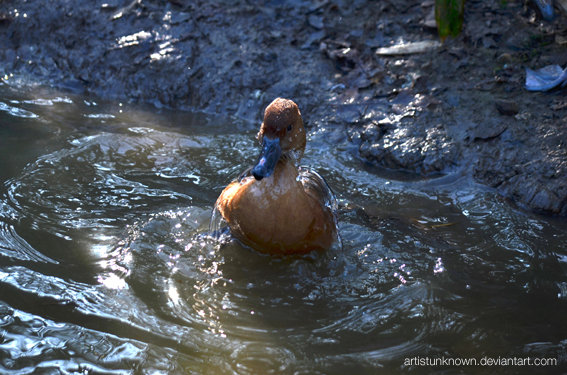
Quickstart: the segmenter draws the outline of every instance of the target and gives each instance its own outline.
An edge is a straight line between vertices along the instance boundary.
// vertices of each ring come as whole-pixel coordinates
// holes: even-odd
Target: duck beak
[[[281,149],[280,142],[279,138],[271,139],[264,137],[263,140],[262,149],[257,164],[253,167],[252,172],[253,175],[256,180],[260,180],[265,177],[269,177],[273,172],[281,154]]]

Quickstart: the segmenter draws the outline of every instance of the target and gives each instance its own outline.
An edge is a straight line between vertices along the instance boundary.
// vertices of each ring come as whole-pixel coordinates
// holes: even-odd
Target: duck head
[[[252,170],[252,174],[256,180],[271,176],[279,160],[290,160],[297,165],[303,154],[306,143],[306,136],[302,118],[298,106],[291,100],[278,98],[269,104],[264,113],[264,119],[257,137],[262,144],[261,152],[257,163]]]

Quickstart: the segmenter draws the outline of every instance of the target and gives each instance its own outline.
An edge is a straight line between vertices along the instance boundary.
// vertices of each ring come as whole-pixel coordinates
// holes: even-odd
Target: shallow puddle
[[[479,361],[485,357],[556,358],[557,366],[495,366],[491,370],[514,373],[553,372],[565,367],[567,340],[567,221],[520,212],[488,189],[471,181],[465,169],[452,175],[426,179],[374,169],[357,160],[344,128],[310,128],[304,163],[324,176],[339,200],[338,216],[342,247],[302,257],[278,258],[265,256],[233,243],[221,246],[208,238],[212,207],[222,188],[255,160],[259,148],[254,138],[258,125],[225,118],[114,103],[98,103],[98,99],[78,97],[41,89],[0,87],[0,373],[60,373],[339,374],[485,372]],[[460,367],[443,364],[429,367],[407,361],[416,358],[476,358],[478,366]]]

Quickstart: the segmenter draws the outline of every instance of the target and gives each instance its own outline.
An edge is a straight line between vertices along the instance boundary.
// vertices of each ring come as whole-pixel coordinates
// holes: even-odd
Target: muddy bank
[[[290,97],[297,101],[310,126],[343,126],[359,151],[356,156],[376,165],[428,175],[440,173],[466,173],[522,207],[539,212],[567,215],[567,101],[564,88],[548,93],[527,92],[523,87],[526,67],[537,68],[553,63],[567,65],[567,17],[561,11],[553,22],[543,22],[535,9],[523,1],[467,1],[465,29],[460,37],[421,54],[378,56],[375,49],[406,41],[436,40],[435,30],[431,26],[432,1],[314,1],[264,2],[260,7],[247,2],[187,2],[176,0],[166,2],[145,0],[63,1],[30,0],[25,3],[10,1],[0,3],[0,32],[3,42],[0,48],[0,74],[9,82],[19,81],[45,83],[75,92],[96,94],[109,99],[129,100],[182,109],[196,109],[257,120],[264,106],[277,96]]]

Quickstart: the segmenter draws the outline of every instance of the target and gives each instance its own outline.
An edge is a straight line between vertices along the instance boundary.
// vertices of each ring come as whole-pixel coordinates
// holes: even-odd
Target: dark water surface
[[[339,225],[343,248],[305,257],[279,258],[266,257],[232,243],[223,247],[207,239],[211,210],[220,190],[254,160],[258,151],[254,137],[258,125],[198,114],[168,112],[66,95],[43,89],[16,89],[0,85],[0,374],[100,373],[105,374],[280,374],[473,373],[560,373],[567,368],[567,221],[519,212],[492,191],[469,181],[466,169],[451,176],[423,180],[370,169],[355,159],[343,129],[312,129],[303,163],[323,174],[339,199]],[[549,359],[548,366],[481,366],[481,360],[514,358]],[[476,359],[477,366],[424,365],[423,361]]]

